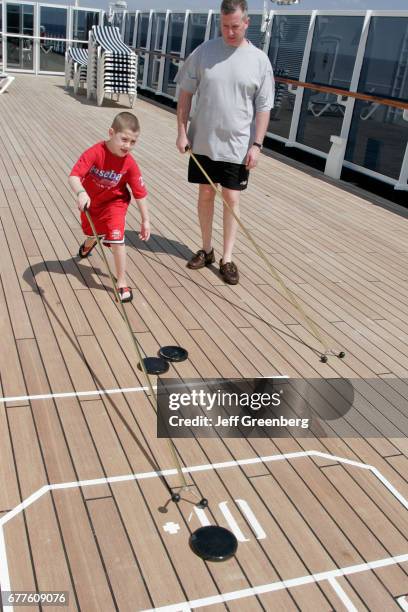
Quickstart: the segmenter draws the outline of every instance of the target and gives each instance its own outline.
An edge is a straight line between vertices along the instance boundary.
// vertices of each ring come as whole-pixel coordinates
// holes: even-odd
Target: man
[[[203,43],[187,58],[176,78],[180,88],[177,112],[178,127],[177,148],[183,154],[189,146],[214,183],[221,185],[224,198],[239,219],[239,208],[240,192],[247,188],[250,169],[256,167],[268,125],[274,96],[274,82],[272,70],[268,57],[244,38],[249,24],[247,0],[223,0],[221,7],[221,37]],[[215,258],[212,246],[212,229],[215,192],[193,159],[189,157],[188,182],[199,184],[198,213],[202,237],[202,247],[186,265],[192,269],[199,269],[214,262]],[[231,260],[238,224],[230,210],[224,204],[223,217],[223,255],[220,261],[220,273],[226,283],[237,284],[239,279],[238,267]],[[196,95],[196,107],[187,133],[187,125],[194,93]]]

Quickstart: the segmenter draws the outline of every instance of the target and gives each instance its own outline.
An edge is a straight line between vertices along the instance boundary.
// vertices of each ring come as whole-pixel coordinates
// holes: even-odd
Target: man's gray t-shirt
[[[189,128],[188,135],[194,153],[204,155],[216,161],[224,161],[242,164],[254,139],[255,117],[256,112],[268,111],[273,107],[274,95],[274,80],[270,62],[266,54],[250,43],[240,47],[229,46],[220,37],[201,44],[186,60],[176,77],[176,81],[182,89],[196,95],[196,104]]]

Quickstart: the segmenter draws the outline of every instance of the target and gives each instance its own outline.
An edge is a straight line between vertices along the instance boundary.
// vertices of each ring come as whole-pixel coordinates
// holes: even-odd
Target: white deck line
[[[53,399],[73,397],[80,397],[104,395],[111,395],[121,393],[132,393],[144,391],[149,391],[149,387],[133,387],[129,388],[118,388],[105,390],[103,389],[98,389],[91,391],[65,392],[63,393],[52,393],[39,395],[35,395],[13,396],[0,398],[0,404],[2,403],[18,401],[32,401],[44,399]],[[153,386],[153,390],[157,390],[157,386]]]
[[[106,389],[98,389],[90,391],[67,392],[61,393],[54,393],[35,395],[28,395],[4,397],[0,397],[0,404],[2,403],[18,401],[32,401],[44,399],[54,399],[72,397],[80,397],[104,395],[109,395],[121,393],[132,393],[145,391],[149,391],[150,387],[143,386],[141,387],[117,388],[105,390]],[[287,379],[290,377],[286,375],[280,375],[282,376],[263,377],[261,378],[270,379]],[[180,382],[180,386],[185,387],[185,383]],[[153,385],[153,390],[157,390],[157,386]],[[197,382],[197,384],[201,384],[201,382]]]
[[[394,557],[390,557],[346,567],[308,575],[258,586],[190,601],[186,601],[144,611],[149,612],[156,610],[162,612],[184,612],[195,607],[202,607],[293,587],[347,575],[392,565],[408,562],[408,553]],[[95,485],[146,479],[174,475],[178,473],[176,468],[164,470],[131,474],[87,480],[52,484],[43,486],[10,511],[0,518],[0,576],[3,580],[2,585],[9,583],[7,560],[3,531],[4,525],[49,491]],[[319,457],[371,471],[389,491],[404,507],[408,509],[408,502],[382,474],[378,469],[368,464],[318,451],[309,450],[296,452],[209,464],[186,467],[182,469],[183,473],[191,473],[209,470],[224,469],[245,465],[295,459],[303,457]],[[12,612],[13,608],[9,606],[5,612]]]
[[[358,612],[358,609],[354,605],[342,587],[337,581],[334,577],[328,579],[328,581],[346,608],[348,612]]]
[[[0,581],[1,591],[11,591],[9,572],[6,552],[6,548],[3,529],[0,525]],[[13,608],[9,606],[3,606],[3,612],[12,612]],[[1,606],[1,599],[0,604]]]
[[[381,475],[380,480],[398,500],[408,509],[408,502],[376,468],[367,464],[317,451],[310,450],[267,456],[259,457],[209,464],[205,464],[181,468],[183,473],[191,473],[212,470],[262,463],[267,463],[275,461],[295,459],[307,456],[311,457],[316,456],[361,468],[362,469],[371,470],[375,476]],[[31,495],[2,517],[0,519],[0,528],[50,490],[64,489],[113,483],[154,478],[162,476],[169,476],[177,474],[177,468],[172,469],[123,475],[87,480],[45,485]]]
[[[385,558],[374,561],[356,565],[299,577],[253,587],[189,601],[155,608],[146,609],[140,612],[178,612],[193,609],[199,607],[203,607],[263,594],[322,581],[327,580],[332,584],[334,578],[401,563],[408,562],[408,554]]]
[[[408,612],[408,605],[407,596],[402,596],[397,599],[397,602],[400,606],[404,612]]]
[[[269,463],[273,461],[281,461],[284,459],[297,459],[301,457],[321,457],[325,459],[333,460],[360,468],[364,470],[371,470],[378,477],[379,473],[381,477],[380,480],[398,500],[408,509],[408,502],[378,470],[370,465],[342,457],[339,457],[318,451],[308,450],[310,451],[300,451],[293,453],[285,453],[281,455],[270,455],[262,457],[251,457],[248,459],[240,459],[229,461],[223,461],[219,463],[208,463],[200,465],[194,465],[182,468],[183,473],[186,474],[197,472],[203,472],[209,470],[219,470],[242,465],[251,465],[259,463]],[[144,480],[150,478],[157,478],[161,476],[172,476],[178,473],[176,468],[172,468],[165,470],[159,470],[151,472],[140,472],[136,474],[125,474],[118,476],[110,476],[102,478],[96,478],[89,480],[79,480],[45,485],[33,493],[14,508],[0,518],[0,527],[6,524],[15,516],[30,506],[47,492],[59,489],[71,489],[77,487],[87,487],[95,485],[130,481],[131,480]]]

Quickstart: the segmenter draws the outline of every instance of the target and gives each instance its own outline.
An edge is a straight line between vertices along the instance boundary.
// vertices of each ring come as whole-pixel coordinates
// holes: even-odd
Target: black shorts
[[[248,184],[249,172],[245,165],[221,161],[214,161],[206,156],[194,154],[195,156],[214,183],[218,183],[223,187],[233,190],[241,191],[246,189]],[[190,183],[203,184],[210,184],[192,157],[190,157],[188,171],[188,180]]]

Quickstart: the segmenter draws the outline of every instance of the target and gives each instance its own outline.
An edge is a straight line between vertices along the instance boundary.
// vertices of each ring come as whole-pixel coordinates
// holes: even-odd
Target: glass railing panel
[[[149,26],[149,12],[143,12],[138,15],[137,25],[136,40],[136,50],[146,49],[147,45],[148,32]],[[138,52],[137,79],[138,86],[142,86],[145,67],[146,59],[144,54]]]
[[[111,20],[109,25],[118,28],[118,29],[121,34],[122,39],[123,37],[123,33],[125,18],[124,12],[120,11],[116,11],[118,12],[114,12],[112,20]]]
[[[364,18],[359,16],[317,16],[306,79],[307,82],[348,90],[350,86],[355,60],[360,39]],[[304,91],[296,141],[327,154],[331,147],[330,135],[340,135],[345,109],[345,102],[335,94],[325,93],[308,89]]]
[[[149,13],[147,12],[139,14],[138,19],[136,41],[136,48],[141,48],[145,49],[147,46],[147,42],[149,23]]]
[[[209,38],[212,39],[217,37],[221,35],[220,32],[220,14],[218,13],[214,13],[216,14],[212,14],[211,19],[210,31]]]
[[[274,70],[275,76],[279,76],[298,80],[299,78],[310,20],[310,15],[275,15],[272,25],[268,55]],[[275,105],[271,112],[271,118],[268,129],[269,133],[278,135],[288,139],[295,100],[295,95],[286,84],[276,82]]]
[[[152,89],[156,91],[158,87],[158,83],[160,68],[160,59],[158,56],[151,54],[149,60],[148,72],[147,81],[147,87]]]
[[[162,50],[166,18],[166,13],[153,13],[152,31],[150,45],[150,50],[158,51]]]
[[[6,68],[11,70],[16,69],[33,70],[33,56],[34,58],[33,49],[33,43],[32,39],[27,38],[7,37],[6,43],[7,63]]]
[[[65,57],[66,43],[65,41],[46,39],[42,39],[39,44],[39,57],[40,63],[39,67],[40,71],[57,72],[63,72],[65,68]]]
[[[403,109],[395,109],[391,107],[374,103],[369,103],[358,100],[355,105],[353,119],[349,135],[345,158],[346,160],[375,172],[398,180],[408,139],[408,122],[403,120]]]
[[[208,13],[202,13],[198,14],[189,14],[188,25],[186,42],[185,57],[186,57],[198,46],[204,41],[206,30],[208,17]]]
[[[166,52],[173,55],[180,57],[185,18],[185,13],[171,13],[169,16],[169,20],[168,33],[166,45]],[[176,91],[176,84],[174,81],[176,74],[177,76],[179,62],[177,60],[166,58],[165,61],[163,81],[162,92],[174,98]]]
[[[402,109],[397,109],[374,102],[356,101],[345,158],[348,161],[394,179],[398,179],[408,139],[408,122],[402,119]],[[358,88],[359,92],[406,102],[408,98],[408,18],[400,17],[381,17],[371,17],[369,33]]]
[[[303,96],[302,107],[297,136],[297,141],[307,145],[319,151],[328,153],[331,145],[330,138],[331,135],[339,135],[340,133],[346,106],[346,100],[331,93],[323,93],[316,90],[305,89]]]
[[[264,38],[264,34],[261,30],[262,20],[262,14],[253,14],[249,13],[249,25],[246,34],[246,38],[255,46],[259,48],[263,47]]]
[[[60,38],[67,39],[67,19],[68,11],[64,8],[50,7],[40,6],[40,38]]]
[[[162,51],[163,39],[165,27],[166,13],[153,13],[152,32],[150,43],[150,53],[148,70],[147,81],[147,87],[155,91],[157,90],[160,67],[160,55],[157,54]]]
[[[100,13],[96,12],[74,9],[73,12],[73,39],[87,41],[88,37],[89,30],[91,30],[93,25],[99,25],[99,17]]]
[[[22,35],[33,36],[34,12],[34,4],[6,4],[6,31],[10,34],[18,34]]]
[[[129,46],[133,46],[133,41],[135,25],[136,14],[134,13],[127,13],[125,17],[125,23],[124,42]]]
[[[167,38],[166,49],[167,53],[176,54],[180,54],[182,42],[183,33],[185,18],[185,14],[181,12],[177,13],[171,13],[169,16],[168,34]]]
[[[370,26],[364,58],[358,88],[360,92],[407,101],[408,95],[408,17],[371,17]]]

